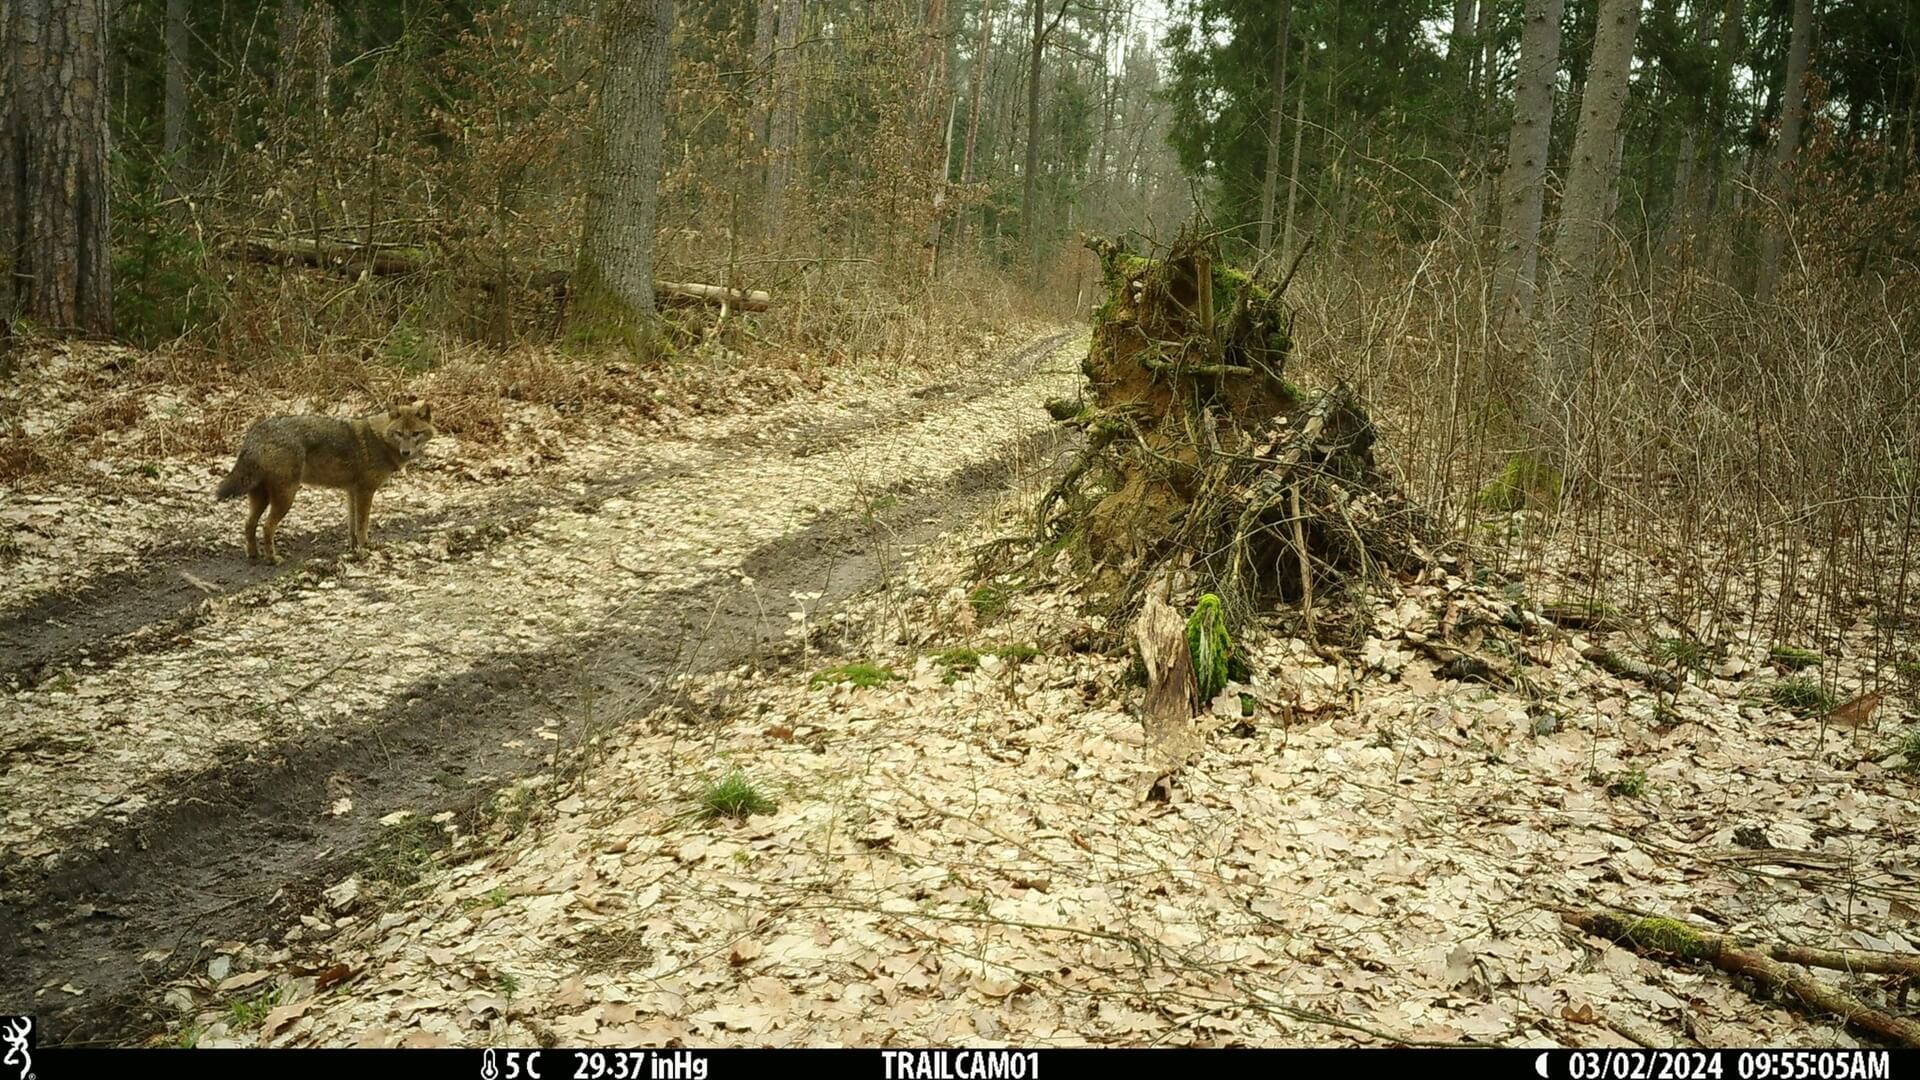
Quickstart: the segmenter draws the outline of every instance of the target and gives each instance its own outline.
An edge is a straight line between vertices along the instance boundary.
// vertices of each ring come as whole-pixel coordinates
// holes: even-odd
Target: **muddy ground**
[[[405,476],[375,503],[376,554],[364,564],[340,558],[344,515],[329,493],[308,492],[282,532],[287,563],[271,568],[241,557],[237,513],[218,512],[146,542],[129,565],[64,581],[0,610],[0,683],[11,684],[0,712],[0,925],[23,929],[0,938],[0,1011],[39,1014],[50,1042],[117,1043],[144,1037],[159,1026],[154,988],[205,960],[205,943],[249,939],[291,922],[378,837],[380,819],[396,812],[469,811],[514,778],[546,768],[611,722],[654,704],[676,676],[780,662],[799,642],[832,651],[833,612],[850,597],[884,586],[902,558],[968,520],[1017,475],[1049,467],[1063,447],[1038,404],[1076,378],[1072,334],[1054,334],[974,368],[972,377],[894,384],[872,399],[726,424],[705,439],[649,441],[608,450],[570,446],[569,461],[510,483],[410,497]]]

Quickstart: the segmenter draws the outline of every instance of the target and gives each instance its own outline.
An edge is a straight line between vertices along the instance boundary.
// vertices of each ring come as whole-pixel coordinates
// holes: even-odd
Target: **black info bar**
[[[1384,1071],[1403,1076],[1507,1077],[1528,1080],[1920,1080],[1920,1051],[1881,1049],[1406,1049],[1196,1049],[1190,1048],[928,1049],[633,1049],[505,1048],[394,1050],[364,1049],[151,1050],[11,1047],[0,1069],[0,1080],[65,1080],[82,1077],[141,1076],[160,1068],[193,1077],[360,1080],[402,1075],[411,1080],[723,1080],[781,1078],[812,1072],[871,1080],[1109,1080],[1138,1076],[1169,1080],[1201,1080],[1209,1074],[1250,1076],[1298,1071],[1313,1074]]]

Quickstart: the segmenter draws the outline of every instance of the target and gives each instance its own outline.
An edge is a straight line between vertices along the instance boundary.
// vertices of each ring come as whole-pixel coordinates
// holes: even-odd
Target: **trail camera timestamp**
[[[1887,1051],[1813,1050],[1681,1051],[1648,1050],[1640,1051],[1579,1051],[1568,1056],[1565,1075],[1570,1080],[1890,1080],[1890,1059]],[[1544,1054],[1535,1067],[1542,1077],[1550,1076]]]

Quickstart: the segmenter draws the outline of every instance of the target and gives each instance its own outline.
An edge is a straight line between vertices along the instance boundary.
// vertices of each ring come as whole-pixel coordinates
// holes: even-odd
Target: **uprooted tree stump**
[[[1085,432],[1084,448],[1038,508],[1040,555],[1052,559],[1069,550],[1116,624],[1134,616],[1163,577],[1219,599],[1229,623],[1240,623],[1277,603],[1298,605],[1306,632],[1357,646],[1371,620],[1356,595],[1380,573],[1413,571],[1422,561],[1427,525],[1373,462],[1374,426],[1353,392],[1342,384],[1319,393],[1305,393],[1284,376],[1293,322],[1277,284],[1225,266],[1207,239],[1182,239],[1161,258],[1147,258],[1098,238],[1087,243],[1101,258],[1107,292],[1083,367],[1088,381],[1083,400],[1049,403],[1054,418]]]

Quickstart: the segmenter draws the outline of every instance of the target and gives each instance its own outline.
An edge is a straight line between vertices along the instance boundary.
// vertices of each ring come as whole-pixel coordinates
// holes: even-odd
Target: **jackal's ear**
[[[430,404],[424,400],[417,399],[409,406],[417,418],[424,421],[430,420],[431,410]]]

